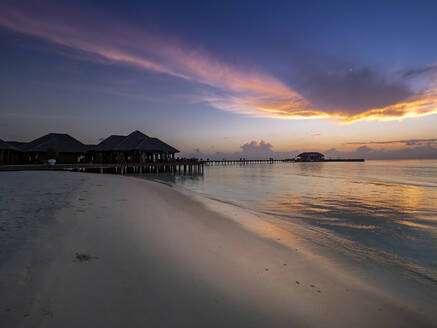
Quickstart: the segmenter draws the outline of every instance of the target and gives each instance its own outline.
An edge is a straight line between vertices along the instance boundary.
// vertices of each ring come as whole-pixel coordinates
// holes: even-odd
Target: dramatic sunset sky
[[[27,141],[50,132],[66,132],[86,143],[95,143],[110,134],[126,134],[136,129],[160,138],[188,154],[213,157],[240,156],[283,156],[301,150],[323,151],[332,156],[345,154],[375,158],[437,157],[437,1],[255,1],[1,1],[0,5],[0,139]]]

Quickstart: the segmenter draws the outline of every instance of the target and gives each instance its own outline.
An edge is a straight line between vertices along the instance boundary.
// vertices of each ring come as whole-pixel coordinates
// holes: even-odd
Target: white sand
[[[435,322],[403,304],[348,275],[338,271],[335,266],[300,249],[291,235],[259,220],[251,220],[250,214],[212,202],[200,202],[187,194],[165,185],[130,177],[58,172],[44,173],[32,172],[34,179],[20,186],[26,190],[42,184],[49,174],[55,181],[77,180],[66,206],[51,213],[56,222],[34,236],[31,249],[23,249],[11,254],[12,259],[0,264],[1,287],[8,290],[0,295],[0,327],[423,327],[431,327]],[[77,252],[89,254],[97,258],[82,262],[74,260]],[[21,199],[22,205],[26,209],[26,199]]]

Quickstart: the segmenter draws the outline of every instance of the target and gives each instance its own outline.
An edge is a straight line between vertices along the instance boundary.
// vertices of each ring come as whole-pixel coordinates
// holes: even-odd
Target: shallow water
[[[384,269],[391,273],[384,283],[394,284],[397,279],[403,284],[410,284],[411,289],[423,288],[430,297],[437,296],[437,160],[412,161],[369,161],[363,162],[300,163],[262,164],[205,167],[204,176],[178,176],[166,177],[174,183],[214,199],[227,202],[278,218],[284,222],[292,222],[306,227],[302,237],[314,245],[314,249],[339,255],[360,263],[376,270]]]

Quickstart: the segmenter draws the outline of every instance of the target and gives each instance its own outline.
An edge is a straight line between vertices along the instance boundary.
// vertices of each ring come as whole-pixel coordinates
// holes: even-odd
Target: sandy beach
[[[192,195],[165,184],[124,176],[59,172],[6,172],[0,174],[0,238],[3,250],[0,254],[0,320],[3,327],[373,327],[433,327],[437,322],[417,309],[338,269],[335,265],[310,254],[289,234],[241,210]]]

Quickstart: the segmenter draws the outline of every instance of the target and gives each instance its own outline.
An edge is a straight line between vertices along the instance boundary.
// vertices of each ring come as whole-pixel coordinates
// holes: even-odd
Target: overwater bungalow
[[[99,163],[117,163],[117,153],[114,149],[120,142],[126,138],[126,136],[118,135],[112,135],[102,141],[97,145],[88,145],[88,157],[90,162]]]
[[[0,139],[0,165],[8,165],[19,164],[21,160],[22,157],[22,153],[20,149]]]
[[[173,159],[178,150],[157,138],[150,137],[139,131],[135,131],[127,136],[113,135],[105,139],[96,146],[90,146],[89,150],[92,154],[90,159],[94,162],[111,163],[141,163],[159,161],[167,161]]]
[[[102,141],[97,145],[86,145],[71,136],[67,134],[52,133],[45,135],[30,142],[2,141],[0,145],[1,155],[0,164],[38,164],[47,163],[48,159],[55,158],[59,164],[88,163],[138,163],[165,162],[173,160],[178,150],[157,138],[147,136],[139,131],[135,131],[126,136],[120,135],[112,135]]]
[[[84,161],[88,148],[82,143],[68,134],[51,133],[34,140],[20,147],[25,155],[25,162],[35,164],[42,163],[46,163],[51,157],[56,157],[58,163],[76,163]],[[56,152],[56,156],[52,154]]]
[[[296,161],[305,162],[317,162],[324,161],[325,159],[325,155],[321,153],[317,152],[303,152],[296,157]]]

